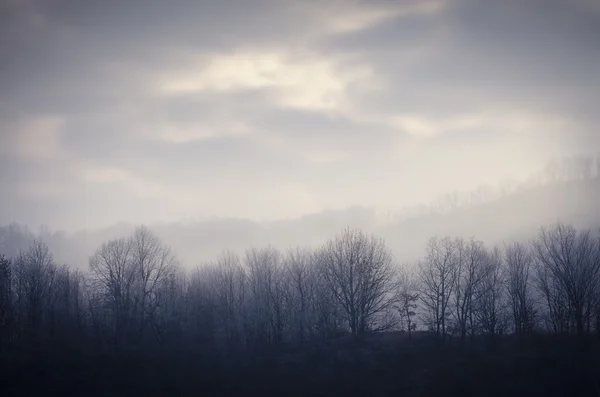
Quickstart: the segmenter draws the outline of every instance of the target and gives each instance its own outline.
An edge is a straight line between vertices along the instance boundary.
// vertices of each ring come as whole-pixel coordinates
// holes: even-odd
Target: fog
[[[491,246],[519,241],[526,242],[537,236],[540,228],[561,221],[579,228],[598,230],[600,226],[600,180],[598,176],[598,161],[592,157],[573,157],[554,160],[519,184],[515,182],[495,185],[484,185],[472,191],[450,192],[420,206],[406,207],[397,211],[380,212],[373,208],[357,206],[344,209],[317,212],[296,218],[260,222],[247,219],[216,217],[147,224],[165,243],[172,247],[183,267],[189,269],[214,261],[226,249],[242,255],[251,248],[270,246],[283,251],[298,247],[316,248],[346,227],[356,228],[383,238],[393,253],[397,265],[413,265],[423,257],[427,241],[434,236],[474,237]],[[87,270],[89,257],[103,242],[128,236],[138,224],[119,222],[108,227],[70,232],[55,229],[48,225],[37,228],[21,224],[0,226],[0,250],[14,257],[37,237],[49,245],[57,262]]]
[[[596,0],[207,0],[148,1],[0,0],[0,395],[290,395],[465,396],[597,395],[600,387],[600,91],[600,3]]]

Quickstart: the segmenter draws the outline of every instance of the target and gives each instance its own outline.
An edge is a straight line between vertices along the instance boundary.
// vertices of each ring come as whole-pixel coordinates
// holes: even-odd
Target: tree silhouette
[[[382,314],[392,302],[393,284],[392,255],[385,246],[384,241],[355,230],[347,229],[331,240],[320,250],[319,259],[323,276],[335,298],[342,308],[352,336],[364,335],[367,331],[375,330],[383,324],[378,323],[377,315]]]

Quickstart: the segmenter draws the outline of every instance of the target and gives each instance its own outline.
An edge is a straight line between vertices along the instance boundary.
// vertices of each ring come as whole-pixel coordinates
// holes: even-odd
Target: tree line
[[[12,257],[0,256],[0,352],[18,349],[78,349],[106,352],[147,351],[197,351],[209,358],[228,364],[279,347],[299,346],[330,340],[345,335],[357,338],[383,331],[405,331],[409,337],[417,330],[426,331],[440,339],[468,340],[482,335],[492,338],[509,334],[554,333],[581,336],[600,333],[600,237],[589,230],[578,230],[569,225],[558,223],[542,229],[530,243],[514,243],[491,247],[474,238],[434,237],[429,240],[422,260],[415,264],[398,265],[383,240],[358,230],[346,229],[316,249],[296,248],[282,252],[270,246],[248,249],[243,256],[226,250],[215,260],[187,272],[179,263],[174,252],[145,226],[138,227],[130,237],[111,240],[102,244],[89,259],[89,270],[84,272],[57,265],[43,241],[34,241],[29,248]]]

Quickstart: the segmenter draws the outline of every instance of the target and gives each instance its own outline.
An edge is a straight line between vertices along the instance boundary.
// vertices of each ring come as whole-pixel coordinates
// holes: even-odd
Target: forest
[[[600,0],[194,0],[148,1],[0,0],[0,396],[173,397],[225,396],[458,397],[600,397]]]
[[[175,252],[143,224],[128,237],[105,241],[91,255],[87,272],[57,265],[47,245],[39,239],[15,256],[0,256],[0,389],[2,396],[43,394],[70,395],[409,395],[600,395],[600,234],[559,222],[541,226],[538,235],[529,241],[488,246],[475,238],[433,235],[418,263],[399,264],[383,239],[348,226],[316,248],[297,247],[283,252],[271,246],[248,249],[243,256],[226,250],[213,261],[187,271],[180,265]]]

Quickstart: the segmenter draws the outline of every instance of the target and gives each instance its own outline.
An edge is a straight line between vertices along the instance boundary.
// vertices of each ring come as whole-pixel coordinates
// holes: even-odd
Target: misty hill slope
[[[474,237],[482,240],[488,244],[498,244],[504,241],[525,240],[536,236],[541,226],[546,226],[560,221],[572,224],[577,228],[600,229],[600,178],[586,180],[559,182],[514,193],[493,201],[459,209],[445,214],[432,214],[419,216],[382,226],[378,230],[397,254],[414,259],[422,257],[427,239],[433,236],[453,236]]]
[[[571,223],[577,228],[600,228],[600,178],[586,180],[559,182],[514,193],[493,201],[463,208],[444,214],[425,214],[397,221],[378,224],[375,211],[359,207],[335,211],[326,211],[295,219],[261,223],[232,219],[216,219],[185,224],[169,223],[152,227],[175,250],[186,265],[191,266],[214,259],[225,248],[241,253],[248,248],[269,245],[282,249],[299,246],[318,246],[347,226],[359,228],[385,238],[388,245],[394,253],[398,261],[413,261],[422,257],[427,240],[434,235],[471,236],[482,240],[488,244],[497,244],[505,241],[529,239],[537,234],[540,227],[560,221]]]
[[[282,249],[299,246],[318,246],[347,226],[358,228],[384,238],[399,262],[413,262],[423,256],[427,240],[433,236],[452,236],[475,237],[489,244],[496,244],[506,241],[529,239],[537,234],[540,227],[554,223],[559,220],[570,223],[579,228],[599,229],[600,225],[600,178],[565,182],[557,182],[520,191],[489,202],[456,209],[452,212],[421,214],[396,221],[378,222],[375,210],[357,207],[345,210],[325,211],[295,219],[260,223],[242,219],[210,219],[188,222],[172,222],[149,225],[177,254],[184,266],[188,268],[213,260],[226,248],[242,254],[248,248],[270,245]],[[66,263],[82,269],[87,269],[88,258],[101,243],[110,239],[128,236],[136,225],[120,223],[108,228],[67,234],[62,232],[48,233],[43,236],[53,253],[57,262]],[[27,246],[34,236],[26,228],[13,226],[11,233],[8,226],[0,228],[0,248],[10,256]]]

